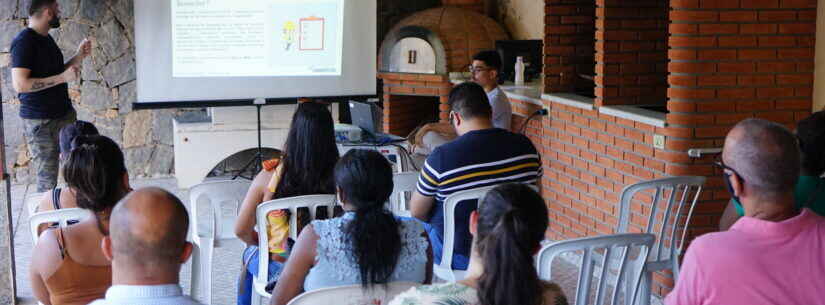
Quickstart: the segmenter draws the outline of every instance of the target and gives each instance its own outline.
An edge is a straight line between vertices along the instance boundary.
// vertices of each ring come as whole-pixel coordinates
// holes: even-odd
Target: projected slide
[[[172,38],[172,73],[174,78],[189,77],[322,76],[337,76],[342,74],[343,16],[344,0],[172,0],[171,16]]]

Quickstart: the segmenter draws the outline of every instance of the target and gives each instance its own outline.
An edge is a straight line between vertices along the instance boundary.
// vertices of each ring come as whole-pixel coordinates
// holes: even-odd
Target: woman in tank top
[[[87,304],[95,299],[102,298],[111,284],[111,270],[110,263],[103,255],[100,244],[103,237],[108,234],[109,217],[112,209],[120,199],[125,196],[130,188],[122,151],[118,147],[111,139],[101,136],[79,136],[74,140],[75,148],[69,155],[63,173],[70,188],[76,191],[78,207],[89,211],[93,215],[72,226],[46,230],[40,237],[33,250],[34,255],[29,269],[32,289],[35,296],[41,303],[55,305],[74,305]]]

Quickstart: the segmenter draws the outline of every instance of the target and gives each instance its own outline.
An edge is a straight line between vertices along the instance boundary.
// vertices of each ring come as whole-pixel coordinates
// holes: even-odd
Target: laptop
[[[382,113],[379,107],[372,103],[367,103],[355,101],[349,101],[350,112],[353,125],[357,126],[363,130],[364,132],[362,139],[365,142],[377,144],[386,144],[402,142],[406,140],[405,138],[394,135],[379,132],[379,118]]]

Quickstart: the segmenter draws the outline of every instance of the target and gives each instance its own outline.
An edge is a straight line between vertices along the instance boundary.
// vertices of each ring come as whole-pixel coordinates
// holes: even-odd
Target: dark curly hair
[[[80,135],[73,140],[73,149],[70,153],[66,163],[63,168],[63,173],[68,186],[75,190],[77,194],[77,206],[99,214],[114,207],[118,201],[124,197],[127,192],[122,182],[123,176],[127,172],[122,151],[114,141],[107,137],[98,135]]]

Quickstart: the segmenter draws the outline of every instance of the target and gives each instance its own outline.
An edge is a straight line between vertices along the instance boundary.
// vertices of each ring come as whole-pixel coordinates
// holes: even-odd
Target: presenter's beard
[[[60,19],[58,16],[54,16],[49,22],[50,27],[53,28],[59,28],[61,24],[60,23]]]

